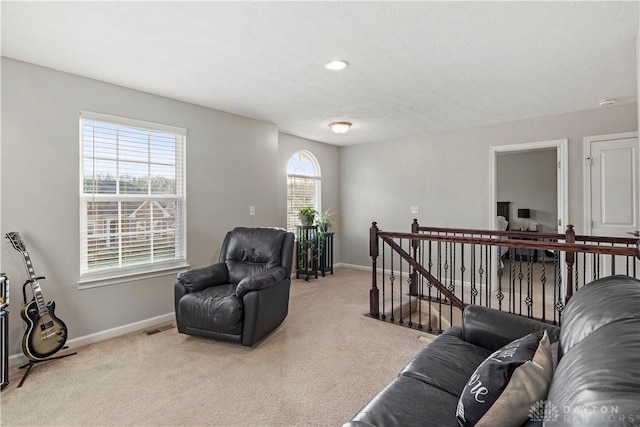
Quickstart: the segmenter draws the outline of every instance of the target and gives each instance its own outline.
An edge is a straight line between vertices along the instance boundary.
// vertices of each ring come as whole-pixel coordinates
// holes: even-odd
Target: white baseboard
[[[345,263],[338,263],[333,266],[335,267],[341,267],[354,269],[359,270],[364,270],[369,271],[371,270],[371,266],[363,266]]]
[[[68,340],[66,344],[69,348],[69,350],[106,340],[112,338],[171,321],[175,319],[175,312],[165,314],[124,325],[102,331]],[[29,360],[21,353],[9,356],[9,366],[26,363]]]

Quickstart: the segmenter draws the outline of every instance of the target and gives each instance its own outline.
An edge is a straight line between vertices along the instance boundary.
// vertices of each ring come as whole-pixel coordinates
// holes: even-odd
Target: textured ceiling
[[[638,2],[14,2],[2,1],[2,55],[8,57],[208,107],[278,124],[281,132],[338,145],[363,143],[595,108],[601,98],[616,98],[620,104],[636,102],[636,35],[638,31]],[[326,125],[333,120],[353,121],[351,132],[334,136]],[[347,60],[351,66],[342,72],[327,72],[322,64],[338,57]]]

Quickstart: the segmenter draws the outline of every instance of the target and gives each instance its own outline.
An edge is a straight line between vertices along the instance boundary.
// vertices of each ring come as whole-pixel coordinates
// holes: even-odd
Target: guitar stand
[[[19,369],[27,368],[20,382],[17,387],[18,388],[22,387],[28,376],[33,366],[39,363],[56,360],[68,357],[77,354],[77,352],[73,352],[65,355],[50,357],[45,359],[39,360],[31,360],[27,363],[19,367]],[[23,295],[24,305],[27,305],[26,286],[30,284],[34,281],[32,280],[27,280],[23,285],[22,291]],[[38,277],[36,280],[44,279],[46,277]],[[68,349],[68,346],[64,346],[61,350]]]
[[[64,358],[77,354],[77,352],[71,353],[59,356],[51,357],[45,359],[39,360],[32,360],[18,368],[21,369],[27,368],[27,369],[20,382],[17,387],[18,388],[22,387],[23,384],[27,378],[33,366],[38,363],[44,362],[51,361]],[[69,346],[65,346],[62,350],[67,349]]]

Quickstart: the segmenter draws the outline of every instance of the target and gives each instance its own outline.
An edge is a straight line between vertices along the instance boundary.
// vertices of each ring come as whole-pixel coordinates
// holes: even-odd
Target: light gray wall
[[[313,154],[319,162],[321,175],[321,190],[322,194],[321,207],[323,211],[329,210],[334,213],[335,220],[334,249],[334,263],[338,263],[340,259],[340,240],[341,236],[340,223],[340,187],[341,183],[340,174],[340,148],[335,146],[293,136],[280,132],[278,153],[279,157],[278,168],[280,178],[278,180],[278,190],[279,200],[278,205],[280,209],[279,216],[286,219],[287,194],[286,171],[288,161],[293,154],[301,150],[306,150]]]
[[[511,153],[500,153],[497,157],[496,166],[497,188],[497,201],[510,201],[510,230],[517,230],[522,227],[529,229],[531,223],[538,223],[537,232],[557,233],[557,211],[557,159],[556,148],[523,152]],[[517,213],[518,209],[530,209],[531,218],[527,219],[518,218]]]
[[[41,283],[46,300],[56,300],[58,316],[68,325],[70,340],[173,312],[173,274],[157,278],[95,288],[78,290],[79,268],[79,141],[78,118],[82,109],[187,128],[187,188],[188,260],[192,266],[204,266],[217,259],[224,234],[234,226],[286,226],[278,191],[283,177],[278,149],[278,130],[275,125],[216,111],[9,59],[2,57],[2,157],[1,162],[2,232],[19,231],[25,240],[37,273],[46,274],[48,278]],[[21,286],[26,276],[20,254],[3,242],[1,246],[2,268],[11,276],[10,354],[20,353],[19,343],[25,327],[19,314],[22,303]],[[249,216],[249,205],[256,205],[256,216]],[[327,165],[328,170],[338,168]]]
[[[618,106],[435,134],[370,144],[343,147],[341,154],[342,199],[341,204],[342,230],[342,263],[369,266],[371,262],[368,252],[368,231],[372,221],[377,221],[380,229],[391,231],[409,231],[412,218],[417,217],[421,225],[445,227],[490,228],[490,203],[489,147],[494,146],[569,138],[569,221],[581,232],[583,215],[582,138],[588,136],[638,130],[638,115],[636,103]],[[410,214],[410,205],[419,205],[419,214]]]

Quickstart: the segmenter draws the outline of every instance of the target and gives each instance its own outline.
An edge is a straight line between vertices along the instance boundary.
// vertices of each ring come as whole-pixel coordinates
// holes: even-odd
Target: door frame
[[[569,211],[568,176],[568,139],[553,140],[497,146],[490,147],[490,221],[489,226],[493,231],[497,225],[497,219],[495,211],[497,200],[497,157],[499,154],[531,151],[542,149],[551,148],[556,148],[558,166],[557,183],[557,203],[558,217],[560,221],[558,225],[558,233],[563,233],[568,223]]]
[[[490,221],[489,225],[491,230],[495,230],[497,225],[497,217],[496,213],[497,199],[497,156],[500,154],[533,151],[541,149],[555,148],[558,166],[557,181],[557,208],[559,223],[557,226],[558,233],[562,235],[568,223],[569,211],[568,166],[568,139],[558,139],[554,140],[495,146],[490,147]],[[492,257],[491,267],[492,273],[492,278],[497,278],[498,274],[498,261],[497,257]],[[566,294],[566,269],[561,269],[562,291],[563,295]],[[564,253],[561,253],[559,262],[564,265],[565,257]]]
[[[584,137],[583,140],[583,197],[583,208],[584,216],[583,231],[584,235],[592,236],[592,215],[591,210],[592,196],[591,169],[587,164],[591,159],[591,143],[594,142],[610,140],[634,138],[638,138],[638,132],[628,132]],[[638,141],[638,151],[640,154],[640,138]],[[640,205],[638,210],[640,213]]]

